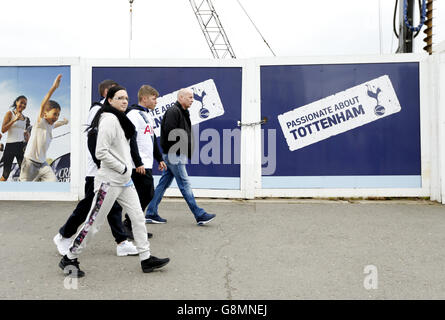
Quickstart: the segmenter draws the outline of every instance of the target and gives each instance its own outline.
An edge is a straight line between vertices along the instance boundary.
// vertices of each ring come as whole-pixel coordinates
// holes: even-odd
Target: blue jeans
[[[167,166],[167,170],[164,170],[159,182],[155,190],[154,195],[147,209],[146,214],[147,219],[151,215],[158,214],[158,207],[166,190],[171,184],[174,178],[184,198],[195,217],[196,220],[201,216],[206,213],[204,209],[200,208],[197,204],[194,197],[187,172],[185,166],[187,162],[187,157],[184,155],[178,155],[170,153],[171,154],[162,154],[163,158]]]

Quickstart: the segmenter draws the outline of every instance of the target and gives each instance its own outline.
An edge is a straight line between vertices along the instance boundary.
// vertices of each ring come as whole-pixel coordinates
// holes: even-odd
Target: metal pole
[[[399,46],[396,53],[413,53],[413,32],[405,25],[404,18],[405,13],[404,9],[404,5],[405,1],[407,1],[407,18],[410,24],[413,25],[413,18],[414,0],[404,0],[399,0]]]
[[[130,26],[129,30],[130,28],[129,43],[129,58],[131,58],[131,52],[132,36],[132,7],[134,0],[129,0],[130,8]]]
[[[381,0],[378,1],[379,18],[379,42],[380,50],[380,54],[382,54],[382,32],[381,15]]]

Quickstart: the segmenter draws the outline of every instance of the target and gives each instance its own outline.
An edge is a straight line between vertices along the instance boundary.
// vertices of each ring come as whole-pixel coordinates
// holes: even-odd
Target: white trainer
[[[54,236],[53,241],[57,247],[59,254],[63,256],[67,254],[71,245],[72,241],[72,239],[70,238],[65,238],[59,233]]]
[[[133,243],[128,241],[129,240],[126,240],[117,245],[116,250],[117,248],[117,256],[121,256],[138,255],[138,252],[136,247]]]

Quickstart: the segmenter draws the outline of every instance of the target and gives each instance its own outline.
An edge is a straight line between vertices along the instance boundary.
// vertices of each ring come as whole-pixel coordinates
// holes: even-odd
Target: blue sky
[[[60,85],[51,98],[59,103],[61,107],[61,112],[60,121],[64,118],[70,119],[70,68],[67,66],[52,66],[48,67],[0,67],[0,108],[1,122],[17,96],[24,95],[28,98],[28,104],[24,114],[30,118],[32,126],[35,123],[40,106],[41,101],[48,91],[59,73],[62,74],[62,80]],[[70,125],[57,128],[53,132],[53,137],[62,136],[53,140],[48,153],[48,157],[54,159],[62,155],[70,152],[70,134],[62,135],[70,131]],[[5,134],[1,141],[5,144],[7,135]]]

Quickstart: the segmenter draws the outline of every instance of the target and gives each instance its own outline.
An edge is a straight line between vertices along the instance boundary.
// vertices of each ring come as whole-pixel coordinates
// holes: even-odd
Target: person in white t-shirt
[[[24,153],[25,139],[27,135],[27,118],[23,113],[27,105],[27,100],[26,96],[20,95],[14,101],[9,111],[5,114],[1,129],[2,133],[7,133],[6,145],[3,160],[3,172],[0,181],[7,181],[11,172],[13,161],[15,158],[20,169],[23,159]]]
[[[154,157],[159,164],[158,169],[162,171],[167,169],[167,166],[163,160],[162,155],[157,144],[154,132],[154,121],[149,111],[154,109],[157,103],[158,91],[149,85],[142,85],[138,92],[138,103],[128,108],[126,114],[135,127],[136,133],[132,138],[130,142],[133,164],[132,179],[137,191],[141,206],[144,211],[152,199],[154,192],[154,186],[152,174],[153,160]],[[124,224],[129,232],[132,230],[131,221],[126,213],[126,217]]]
[[[50,99],[52,95],[59,86],[62,76],[63,75],[59,74],[48,92],[42,101],[36,123],[33,127],[29,141],[26,148],[20,174],[19,181],[36,181],[57,182],[56,176],[51,168],[46,161],[47,152],[52,140],[52,129],[68,124],[68,121],[65,117],[63,121],[57,121],[61,111],[60,105],[55,101]]]

